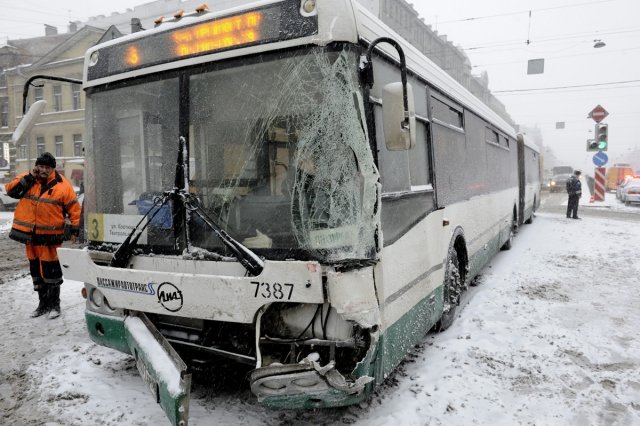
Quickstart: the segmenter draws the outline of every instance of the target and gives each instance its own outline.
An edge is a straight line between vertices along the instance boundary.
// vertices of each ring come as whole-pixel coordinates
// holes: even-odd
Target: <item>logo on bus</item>
[[[158,288],[157,291],[158,302],[167,310],[171,312],[177,312],[182,308],[183,304],[183,297],[182,293],[176,286],[169,282],[162,282]]]

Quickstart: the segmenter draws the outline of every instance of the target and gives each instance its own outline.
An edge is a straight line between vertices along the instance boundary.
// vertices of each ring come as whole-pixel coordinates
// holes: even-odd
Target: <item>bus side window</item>
[[[433,145],[434,167],[436,188],[439,206],[444,206],[460,200],[468,199],[470,195],[466,176],[473,176],[480,181],[484,181],[484,172],[478,173],[480,166],[485,163],[476,159],[485,157],[486,146],[484,131],[480,141],[471,136],[467,141],[465,126],[476,130],[481,122],[472,117],[470,123],[465,122],[465,116],[461,107],[446,97],[432,91],[430,99],[431,115],[431,136]]]
[[[382,107],[374,106],[374,113],[377,139],[378,157],[378,165],[381,177],[382,187],[383,193],[405,192],[410,190],[410,179],[408,163],[409,163],[409,151],[388,151],[383,139],[384,135],[382,124]]]
[[[412,76],[408,76],[408,83],[413,87],[416,117],[416,146],[409,150],[403,151],[393,151],[387,150],[384,138],[382,110],[385,106],[381,105],[382,89],[388,83],[400,81],[400,72],[398,67],[374,55],[373,60],[374,79],[375,83],[371,90],[370,95],[373,99],[378,155],[378,164],[382,180],[383,193],[408,192],[415,188],[420,189],[430,183],[429,158],[429,153],[426,128],[426,123],[428,115],[426,85]]]
[[[421,188],[430,183],[429,163],[428,160],[429,158],[426,123],[417,120],[416,125],[416,146],[410,152],[409,158],[410,178],[410,182],[412,189]]]

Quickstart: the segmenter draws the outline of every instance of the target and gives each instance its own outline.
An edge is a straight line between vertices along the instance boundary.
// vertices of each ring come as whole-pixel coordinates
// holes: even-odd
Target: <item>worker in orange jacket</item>
[[[29,263],[34,289],[39,294],[39,304],[30,317],[38,317],[48,313],[50,319],[60,317],[60,286],[63,281],[62,271],[57,256],[57,250],[65,239],[65,217],[69,217],[71,224],[70,234],[73,241],[78,239],[81,209],[71,183],[55,170],[56,160],[52,154],[46,152],[36,159],[35,167],[29,172],[19,175],[5,186],[8,195],[20,200],[16,207],[10,238],[26,245],[26,253]]]

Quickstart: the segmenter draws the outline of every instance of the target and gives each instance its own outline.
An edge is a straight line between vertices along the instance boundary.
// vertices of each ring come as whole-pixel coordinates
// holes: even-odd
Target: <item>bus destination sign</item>
[[[251,12],[231,17],[207,22],[171,32],[172,50],[174,57],[186,57],[233,47],[252,44],[258,41],[262,40],[261,23],[263,16],[263,12]],[[125,49],[123,62],[133,67],[145,62],[144,58],[147,52],[142,52],[137,44],[131,44]]]
[[[155,33],[118,44],[111,45],[93,52],[88,69],[88,80],[93,80],[137,69],[220,51],[317,34],[317,16],[305,17],[300,15],[299,10],[294,1],[288,1],[277,4],[235,15],[217,18],[207,21],[200,21],[194,24],[176,27],[164,32]]]
[[[253,43],[261,39],[261,28],[260,24],[264,14],[260,12],[251,12],[229,18],[217,20],[194,26],[182,31],[176,31],[172,33],[172,38],[175,44],[175,54],[178,56],[185,56]]]

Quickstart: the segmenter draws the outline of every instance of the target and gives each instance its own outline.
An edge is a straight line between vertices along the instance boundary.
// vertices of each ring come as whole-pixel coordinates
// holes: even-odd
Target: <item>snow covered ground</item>
[[[270,411],[258,405],[245,386],[226,386],[214,391],[200,382],[194,386],[190,412],[190,425],[280,425],[297,424],[429,425],[640,425],[640,302],[638,246],[640,239],[640,207],[624,207],[609,193],[605,202],[582,205],[583,220],[571,220],[556,212],[539,212],[533,224],[522,227],[511,250],[498,254],[466,295],[458,319],[447,332],[429,335],[409,355],[407,360],[367,404],[341,409],[293,412]],[[62,318],[55,320],[28,317],[36,302],[28,275],[0,285],[3,303],[0,320],[0,424],[95,425],[151,425],[168,424],[160,408],[152,400],[130,357],[92,343],[84,330],[81,283],[68,281],[62,287]],[[608,210],[627,214],[624,219],[606,217]],[[604,218],[588,214],[591,209],[603,210]],[[11,217],[2,212],[0,222]],[[9,228],[0,224],[0,234]]]

